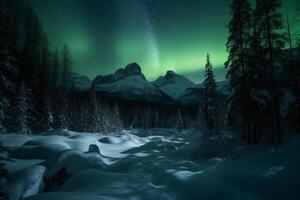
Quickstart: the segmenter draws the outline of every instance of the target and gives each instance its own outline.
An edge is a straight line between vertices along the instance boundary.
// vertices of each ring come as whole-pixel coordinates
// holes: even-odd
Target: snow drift
[[[67,200],[80,199],[208,199],[241,199],[245,200],[256,199],[299,199],[300,195],[297,186],[300,176],[299,168],[300,164],[298,157],[300,150],[300,135],[289,136],[283,146],[253,146],[249,148],[236,138],[231,136],[205,137],[191,131],[184,131],[178,132],[174,130],[151,129],[153,130],[142,130],[124,131],[110,135],[71,132],[66,130],[55,131],[33,136],[33,135],[21,136],[13,134],[4,134],[0,136],[0,142],[10,150],[8,156],[9,160],[0,160],[9,173],[4,190],[13,200],[24,198],[31,200],[63,199]],[[50,191],[44,191],[47,183],[45,179],[49,180],[65,168],[69,176],[59,186]]]

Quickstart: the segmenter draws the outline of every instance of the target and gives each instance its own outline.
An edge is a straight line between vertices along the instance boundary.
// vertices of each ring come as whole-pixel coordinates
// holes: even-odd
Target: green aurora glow
[[[44,27],[49,36],[52,49],[60,48],[66,43],[71,49],[74,65],[73,70],[88,77],[93,78],[99,74],[107,74],[112,73],[117,69],[123,67],[132,62],[139,63],[144,73],[148,79],[152,80],[163,74],[169,69],[184,74],[199,74],[198,83],[201,78],[200,72],[204,67],[206,54],[210,53],[215,68],[222,71],[221,78],[225,75],[224,64],[227,56],[225,44],[227,39],[227,30],[226,26],[230,18],[229,13],[230,0],[204,0],[165,0],[161,1],[149,0],[130,0],[126,1],[118,0],[32,0],[33,5],[41,18]],[[296,0],[286,0],[291,9]],[[294,13],[293,9],[289,10]]]

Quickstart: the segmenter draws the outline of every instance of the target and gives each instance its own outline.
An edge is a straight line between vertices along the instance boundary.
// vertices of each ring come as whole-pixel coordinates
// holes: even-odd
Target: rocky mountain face
[[[187,105],[200,103],[202,98],[202,88],[201,84],[198,85],[188,79],[187,78],[172,71],[168,71],[165,75],[152,82],[147,80],[141,70],[140,66],[136,63],[132,63],[123,68],[117,70],[114,74],[97,76],[92,82],[87,77],[77,74],[72,74],[73,86],[74,89],[80,91],[85,91],[90,90],[93,86],[97,93],[114,98],[139,101],[144,101],[152,103],[166,104],[170,105],[179,104]],[[227,86],[228,86],[227,82],[220,82],[219,87],[219,91],[225,95],[228,95]]]

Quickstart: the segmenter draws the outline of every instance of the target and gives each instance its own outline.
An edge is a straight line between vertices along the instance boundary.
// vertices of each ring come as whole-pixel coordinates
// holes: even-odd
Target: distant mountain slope
[[[70,85],[74,90],[81,91],[87,91],[91,89],[92,84],[91,80],[87,77],[83,75],[81,75],[77,73],[72,73],[71,76],[71,85]]]
[[[132,63],[122,69],[118,69],[114,74],[97,76],[92,82],[85,76],[74,73],[71,76],[73,89],[80,91],[89,91],[93,86],[96,92],[109,97],[131,100],[142,101],[164,104],[182,104],[186,105],[193,104],[200,104],[203,94],[203,89],[202,84],[196,84],[185,77],[169,70],[165,75],[152,82],[147,81],[141,70],[140,66],[136,63]],[[229,95],[228,85],[227,81],[217,82],[218,91],[224,96]]]
[[[162,77],[162,76],[153,82],[154,84],[155,85],[161,89],[159,90],[161,90],[176,101],[178,101],[185,93],[188,88],[192,88],[197,86],[197,85],[185,77],[176,73],[172,71],[168,71],[165,76]]]
[[[150,82],[147,81],[145,77],[142,73],[139,64],[133,63],[128,65],[123,69],[118,69],[113,75],[101,76],[97,76],[93,82],[94,87],[96,92],[99,92],[109,96],[114,97],[132,100],[146,101],[150,102],[171,104],[174,103],[173,99],[163,93],[160,89]]]

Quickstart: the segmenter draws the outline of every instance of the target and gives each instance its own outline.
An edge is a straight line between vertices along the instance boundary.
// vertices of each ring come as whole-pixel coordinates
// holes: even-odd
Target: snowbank
[[[8,181],[4,190],[14,200],[22,198],[33,200],[62,199],[66,200],[81,199],[177,199],[205,199],[244,200],[261,199],[265,200],[300,199],[298,184],[300,177],[300,162],[299,158],[300,146],[300,135],[289,136],[282,146],[259,146],[245,147],[237,138],[225,136],[208,138],[191,131],[178,132],[171,130],[154,129],[152,130],[144,130],[124,131],[110,135],[83,133],[76,133],[64,130],[50,132],[40,135],[20,136],[13,134],[5,134],[0,136],[0,142],[9,147],[11,153],[7,155],[10,161],[5,160],[1,161],[8,170],[9,174]],[[43,192],[44,178],[51,178],[56,174],[64,168],[69,176],[52,192]]]

